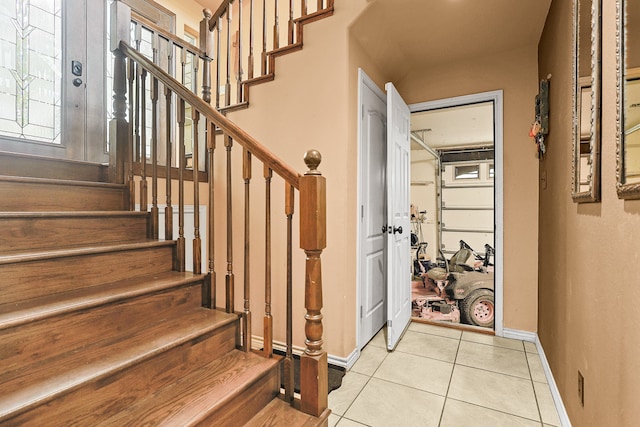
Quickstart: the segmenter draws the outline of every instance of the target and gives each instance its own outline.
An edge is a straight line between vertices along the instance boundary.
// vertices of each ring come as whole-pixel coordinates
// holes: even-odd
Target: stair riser
[[[138,242],[146,239],[146,230],[147,218],[143,216],[115,216],[111,217],[104,216],[70,217],[41,217],[19,218],[3,218],[0,230],[0,252],[35,250],[43,250],[93,244],[98,241],[105,244],[119,242]]]
[[[237,322],[225,326],[201,338],[174,348],[140,364],[121,371],[101,380],[92,382],[77,389],[46,404],[36,407],[30,411],[4,422],[2,426],[42,425],[55,419],[57,425],[98,425],[100,421],[115,414],[126,412],[134,400],[149,398],[153,399],[149,392],[163,386],[169,386],[179,380],[192,367],[204,364],[212,359],[233,349],[237,327]],[[137,425],[137,423],[126,422],[130,425]]]
[[[245,391],[240,395],[214,413],[210,414],[207,419],[196,425],[199,427],[209,427],[213,426],[228,427],[233,427],[245,424],[274,398],[278,395],[280,388],[280,372],[278,367],[276,367],[254,383]]]
[[[0,265],[0,304],[16,302],[69,290],[82,288],[165,271],[170,271],[172,267],[173,246],[161,246],[140,249],[88,255]]]
[[[73,185],[55,185],[43,183],[27,182],[0,181],[0,211],[15,212],[58,211],[95,211],[124,210],[126,206],[125,189],[118,187],[104,187]]]
[[[2,153],[0,156],[0,169],[3,175],[14,176],[25,176],[42,178],[74,180],[100,182],[104,180],[108,169],[104,165],[73,162],[50,158],[43,158]]]
[[[124,335],[133,335],[147,324],[148,320],[155,317],[159,320],[175,313],[183,312],[201,306],[201,283],[194,283],[189,286],[182,287],[161,293],[135,298],[119,304],[112,304],[94,309],[23,325],[9,329],[0,334],[0,340],[3,344],[0,350],[0,358],[3,362],[4,380],[13,378],[11,371],[26,366],[33,366],[33,370],[42,370],[44,375],[48,372],[46,366],[36,366],[39,362],[81,349],[89,348],[93,343],[116,341]]]

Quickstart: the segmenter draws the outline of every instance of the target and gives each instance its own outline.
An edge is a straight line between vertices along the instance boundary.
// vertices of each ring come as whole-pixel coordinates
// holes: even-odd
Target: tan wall
[[[537,327],[538,249],[538,190],[537,186],[538,174],[535,146],[527,136],[534,114],[534,99],[537,92],[537,57],[535,45],[489,57],[476,58],[427,70],[417,70],[398,83],[398,89],[408,104],[502,89],[504,93],[504,294],[504,327],[535,332]]]
[[[540,186],[539,336],[573,426],[636,426],[639,418],[640,370],[637,355],[640,344],[640,290],[637,270],[639,251],[636,237],[640,228],[640,201],[624,201],[617,198],[615,188],[616,165],[615,58],[615,3],[610,1],[603,2],[603,32],[602,175],[602,199],[600,203],[576,204],[571,201],[571,55],[571,13],[570,2],[554,1],[539,47],[539,76],[553,75],[551,83],[550,128],[547,157],[540,165],[540,174],[546,174],[547,187]],[[585,375],[585,407],[578,404],[577,385],[578,369]]]

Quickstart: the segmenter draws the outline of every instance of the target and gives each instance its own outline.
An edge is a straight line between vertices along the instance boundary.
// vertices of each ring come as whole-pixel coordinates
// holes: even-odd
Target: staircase
[[[129,185],[104,182],[108,174],[106,166],[7,153],[0,154],[0,259],[0,425],[100,426],[149,425],[195,426],[327,425],[328,410],[319,417],[304,414],[279,398],[281,359],[239,350],[240,316],[210,308],[210,283],[206,275],[175,271],[177,251],[176,242],[147,239],[151,214],[130,211]]]

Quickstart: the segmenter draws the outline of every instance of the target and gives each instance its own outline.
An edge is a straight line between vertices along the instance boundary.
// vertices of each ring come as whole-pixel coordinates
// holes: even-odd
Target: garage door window
[[[479,179],[479,165],[463,165],[455,167],[455,180]]]

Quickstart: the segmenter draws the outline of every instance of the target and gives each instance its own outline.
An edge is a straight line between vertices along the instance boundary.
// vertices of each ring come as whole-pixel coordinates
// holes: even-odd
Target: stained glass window
[[[60,144],[61,128],[61,102],[62,92],[61,88],[62,24],[61,0],[0,0],[0,135],[52,143]]]

